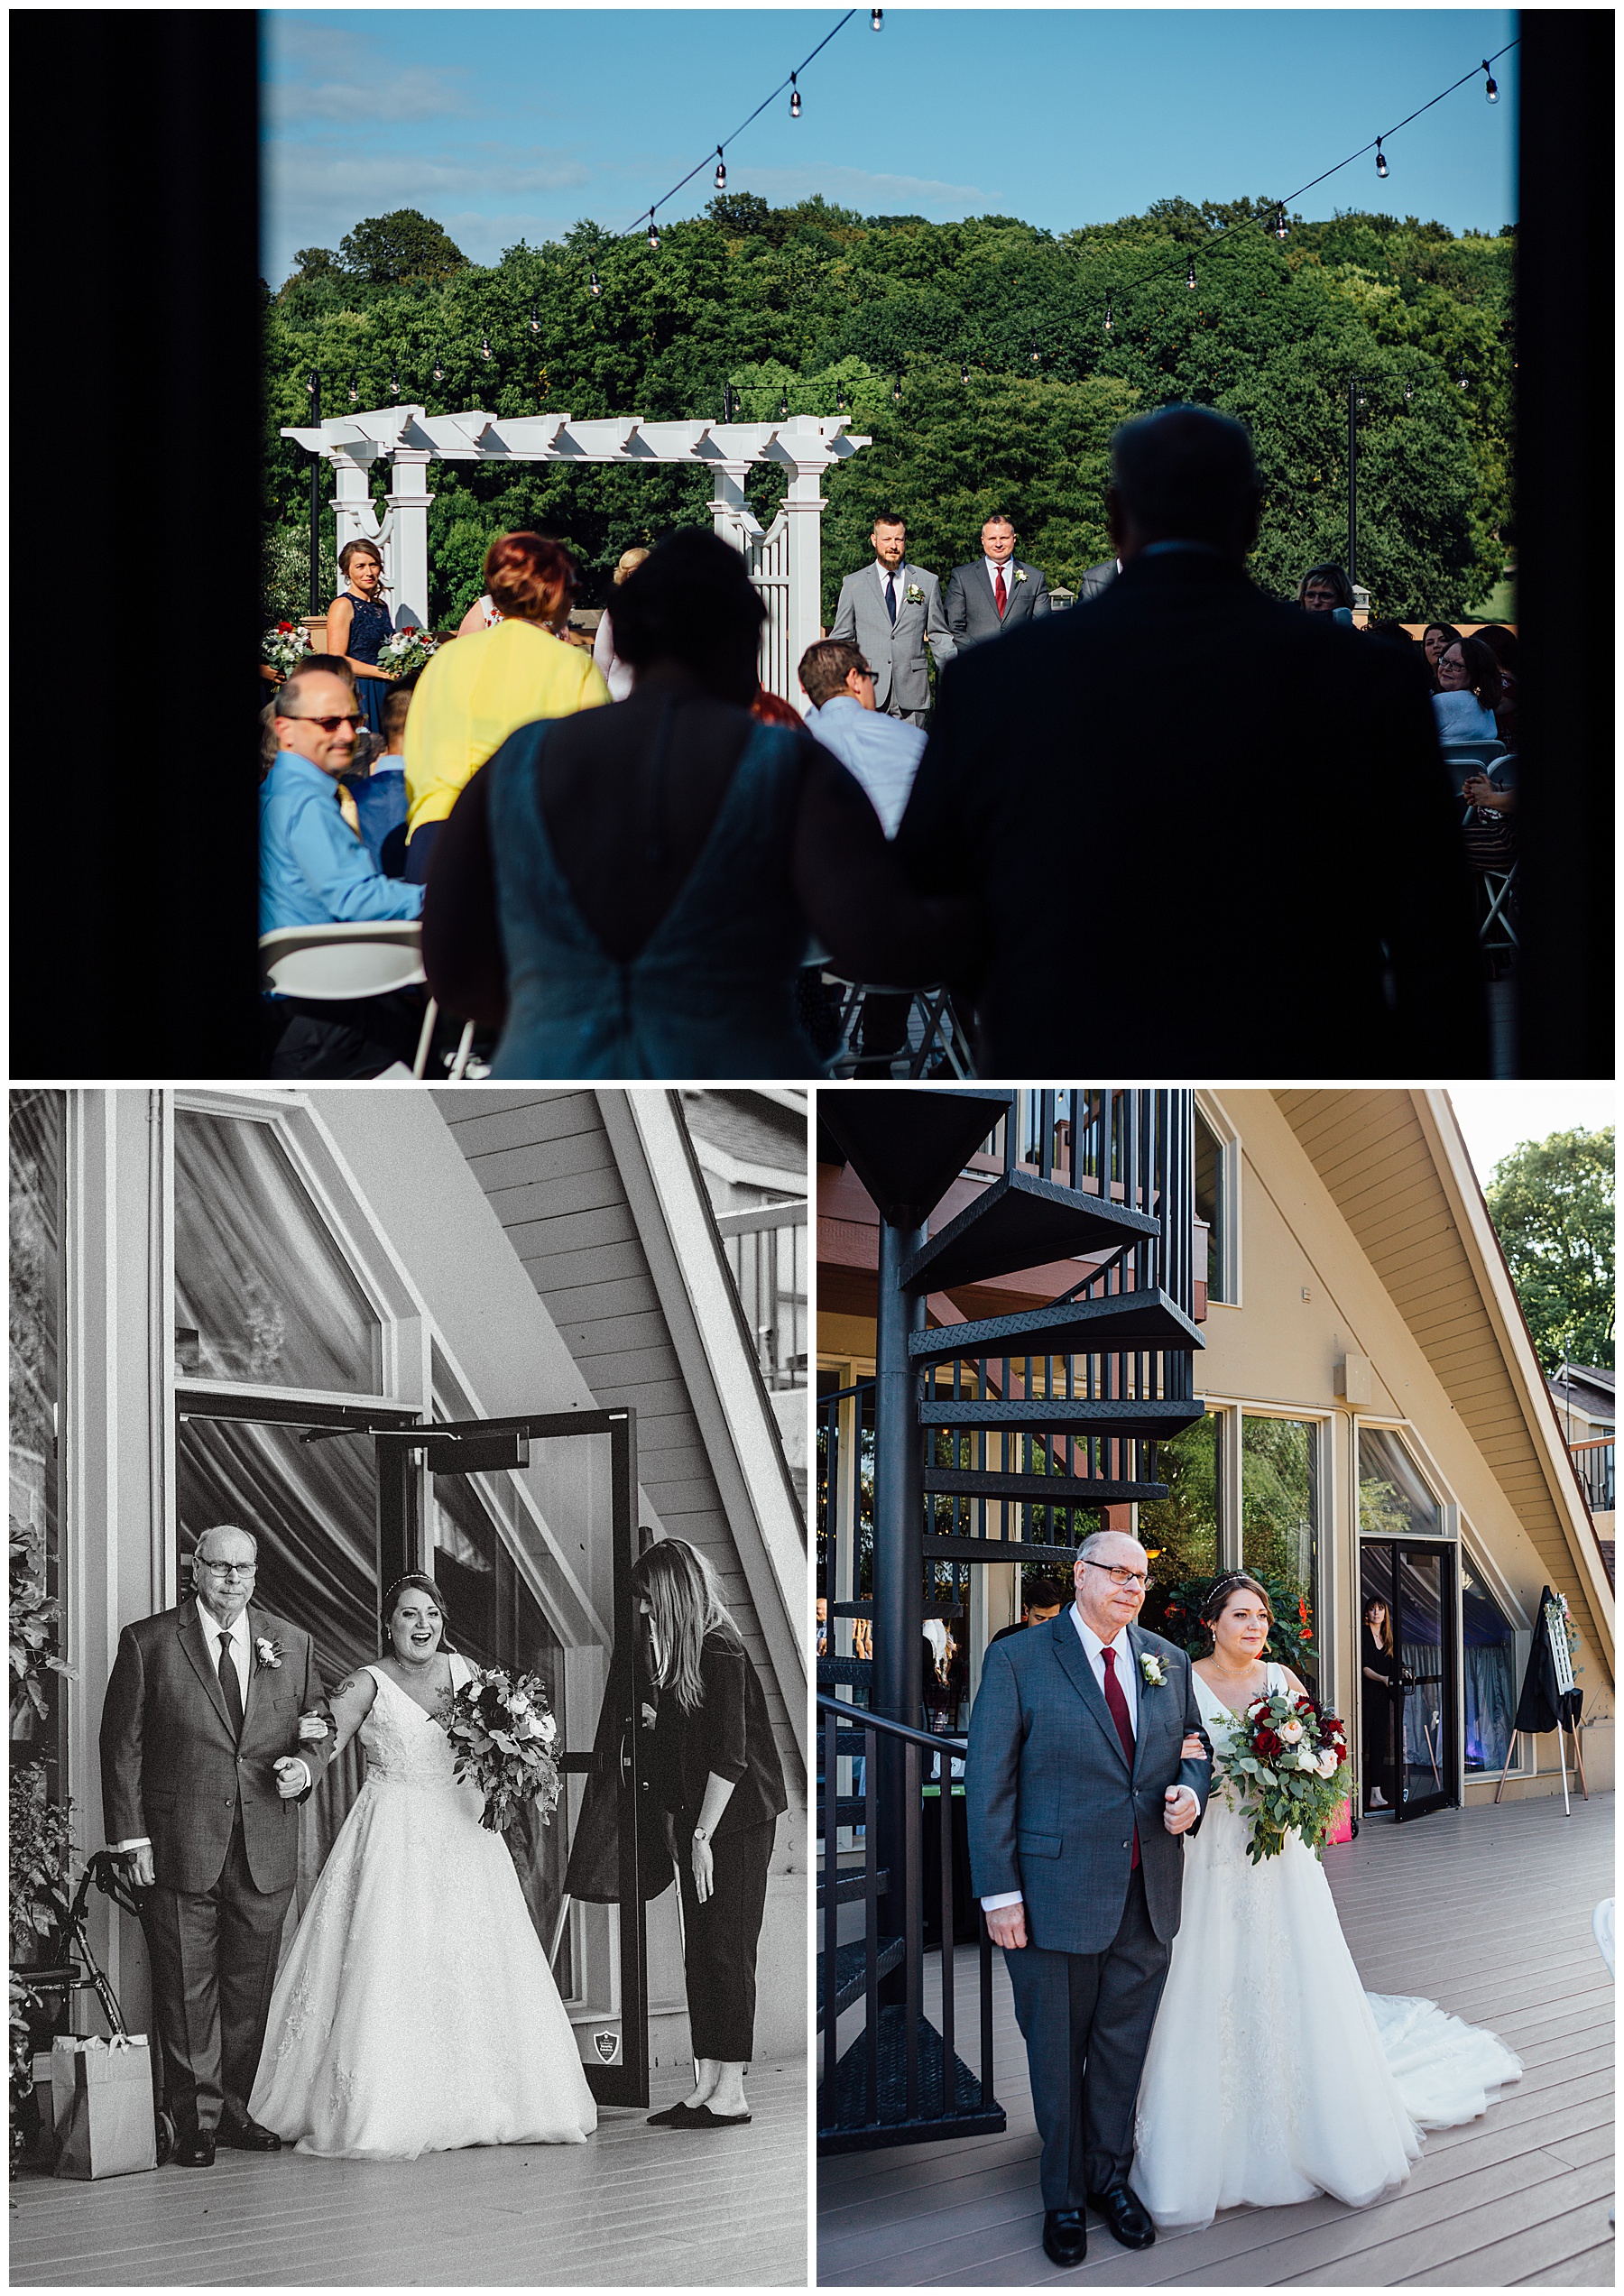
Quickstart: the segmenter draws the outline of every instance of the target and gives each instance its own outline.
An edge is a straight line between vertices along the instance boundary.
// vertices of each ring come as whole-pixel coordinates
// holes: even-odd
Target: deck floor
[[[1423,2159],[1398,2195],[1358,2211],[1325,2197],[1293,2207],[1227,2210],[1205,2231],[1162,2235],[1148,2252],[1125,2252],[1093,2218],[1084,2266],[1060,2272],[1043,2255],[1035,2134],[1025,2056],[998,1956],[994,2089],[1009,2116],[1004,2135],[828,2157],[818,2162],[818,2275],[821,2285],[1117,2285],[1612,2286],[1612,1984],[1591,1933],[1594,1904],[1613,1892],[1612,1795],[1598,1795],[1564,1818],[1560,1798],[1437,1812],[1401,1828],[1379,1820],[1324,1859],[1349,1944],[1369,1990],[1426,1996],[1500,2034],[1525,2061],[1524,2079],[1475,2123],[1429,2135]],[[959,1951],[960,2049],[975,2063],[974,1956]]]
[[[747,2080],[753,2122],[743,2130],[678,2135],[648,2127],[642,2112],[604,2109],[596,2135],[584,2146],[513,2146],[430,2154],[412,2163],[375,2164],[222,2152],[209,2172],[174,2169],[83,2185],[26,2172],[12,2184],[10,2276],[13,2285],[627,2286],[805,2286],[807,2079],[804,2061],[754,2069]],[[669,2077],[655,2084],[656,2107],[685,2093]]]

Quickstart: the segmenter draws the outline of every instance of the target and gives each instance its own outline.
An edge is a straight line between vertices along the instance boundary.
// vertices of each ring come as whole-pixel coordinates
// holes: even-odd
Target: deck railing
[[[1592,1514],[1614,1510],[1615,1501],[1614,1437],[1609,1436],[1573,1443],[1569,1447],[1574,1468],[1584,1491]]]
[[[716,1222],[734,1281],[754,1340],[761,1375],[770,1390],[798,1388],[807,1384],[807,1203],[802,1199],[717,1214]]]

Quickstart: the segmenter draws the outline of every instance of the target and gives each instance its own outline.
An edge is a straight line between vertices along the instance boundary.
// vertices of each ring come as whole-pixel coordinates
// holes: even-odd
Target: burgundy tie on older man
[[[1124,1692],[1115,1672],[1115,1651],[1107,1646],[1101,1650],[1105,1670],[1104,1689],[1105,1699],[1131,1773],[1135,1752],[1135,1740]],[[1140,1841],[1136,1823],[1133,1836],[1130,1871],[1139,1867],[1140,1861]]]

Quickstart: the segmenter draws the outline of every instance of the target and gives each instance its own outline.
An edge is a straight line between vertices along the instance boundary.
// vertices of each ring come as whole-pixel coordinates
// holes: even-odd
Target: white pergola
[[[763,684],[787,699],[797,700],[796,664],[820,631],[822,481],[828,468],[872,443],[869,438],[848,436],[849,417],[792,416],[772,423],[648,422],[633,416],[577,421],[567,413],[506,418],[478,410],[432,416],[421,406],[404,405],[326,419],[318,427],[283,429],[281,435],[327,459],[334,468],[337,548],[364,538],[381,546],[397,628],[428,623],[428,468],[430,462],[698,465],[711,473],[713,529],[742,551],[768,610],[761,658]],[[771,528],[763,531],[745,499],[743,482],[752,466],[776,464],[789,471],[788,496]],[[382,460],[391,466],[386,508],[379,517],[370,494],[373,466]]]

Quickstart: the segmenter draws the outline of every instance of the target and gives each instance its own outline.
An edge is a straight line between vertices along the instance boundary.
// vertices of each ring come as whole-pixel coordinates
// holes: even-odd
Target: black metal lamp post
[[[313,617],[321,613],[320,512],[320,485],[321,455],[318,447],[312,450],[309,484],[309,611]],[[312,426],[318,428],[321,422],[320,378],[318,371],[311,371],[307,386],[310,397]]]
[[[1356,583],[1357,520],[1357,410],[1361,401],[1361,392],[1367,379],[1350,374],[1347,386],[1348,445],[1347,449],[1347,577],[1351,587]]]
[[[927,1226],[905,1211],[903,1225],[884,1215],[880,1229],[876,1342],[876,1434],[873,1511],[873,1672],[870,1703],[876,1713],[916,1729],[920,1726],[920,1661],[923,1603],[923,1458],[915,1394],[921,1374],[909,1354],[909,1334],[925,1328],[926,1298],[902,1286],[901,1268],[927,1239]],[[879,1771],[877,1820],[882,1856],[890,1855],[892,1872],[900,1872],[900,1859],[909,1823],[902,1750],[900,1743],[882,1747]]]

